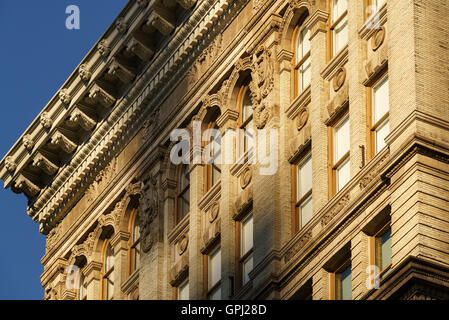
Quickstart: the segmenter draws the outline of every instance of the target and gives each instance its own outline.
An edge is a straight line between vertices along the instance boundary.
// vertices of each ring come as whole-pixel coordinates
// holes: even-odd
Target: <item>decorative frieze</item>
[[[321,220],[321,226],[324,227],[331,222],[336,215],[348,204],[350,200],[350,197],[349,192],[342,197],[330,211],[326,214],[324,216]]]

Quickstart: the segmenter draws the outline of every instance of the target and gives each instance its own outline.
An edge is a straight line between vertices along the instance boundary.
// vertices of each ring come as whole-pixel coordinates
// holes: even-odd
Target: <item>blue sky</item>
[[[2,158],[74,70],[83,58],[126,4],[128,0],[81,0],[77,1],[53,0],[28,1],[0,0],[0,102],[2,119],[0,129],[0,158]],[[39,280],[43,270],[40,261],[44,253],[45,237],[38,232],[39,225],[26,215],[26,198],[22,195],[16,195],[10,190],[0,189],[0,299],[42,299],[44,294]],[[65,22],[67,17],[66,8],[70,5],[77,5],[80,10],[80,30],[67,30]]]

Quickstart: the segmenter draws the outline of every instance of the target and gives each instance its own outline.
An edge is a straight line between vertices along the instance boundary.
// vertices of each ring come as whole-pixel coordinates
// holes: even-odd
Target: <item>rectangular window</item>
[[[244,219],[240,223],[241,227],[240,234],[240,260],[242,279],[242,286],[249,282],[250,278],[249,279],[249,274],[253,268],[253,214],[251,213]]]
[[[310,31],[305,28],[300,28],[297,32],[295,59],[295,71],[297,79],[296,78],[297,83],[295,96],[300,94],[310,85],[311,81],[311,74],[310,39]]]
[[[349,116],[347,115],[335,125],[332,129],[331,141],[332,145],[331,155],[330,156],[332,160],[332,177],[331,175],[332,190],[331,194],[333,195],[341,190],[349,181],[351,177],[350,168],[350,127]]]
[[[331,52],[331,56],[333,57],[347,44],[348,40],[348,31],[347,8],[347,0],[331,0],[331,9],[330,32],[332,49]]]
[[[383,149],[386,145],[385,138],[389,134],[390,130],[389,119],[389,89],[388,74],[379,80],[372,88],[372,97],[371,106],[372,104],[370,130],[372,150],[371,156],[373,156]]]
[[[383,6],[386,2],[386,0],[367,0],[365,1],[366,5],[365,8],[366,18],[368,18],[370,17],[379,11],[379,9],[383,7]]]
[[[312,159],[311,154],[308,154],[298,165],[296,168],[296,211],[296,221],[297,229],[301,229],[311,220],[313,216],[312,197]]]
[[[338,300],[351,300],[352,298],[352,281],[351,264],[348,265],[341,269],[341,271],[336,273],[335,276],[335,299]]]
[[[189,280],[185,280],[178,288],[178,300],[189,300]]]
[[[220,246],[214,250],[208,257],[208,295],[210,300],[221,300],[221,248]]]
[[[392,256],[391,228],[388,222],[379,232],[377,232],[374,236],[370,237],[370,252],[371,250],[370,259],[370,264],[375,265],[378,269],[378,273],[380,280],[387,275],[391,268]]]

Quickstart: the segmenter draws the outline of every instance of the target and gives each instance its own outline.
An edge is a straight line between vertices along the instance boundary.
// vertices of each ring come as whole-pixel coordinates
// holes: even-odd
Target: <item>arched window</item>
[[[130,216],[130,230],[131,238],[130,236],[129,254],[130,260],[129,267],[130,265],[130,270],[129,274],[131,275],[134,271],[138,269],[140,265],[140,227],[138,221],[138,213],[137,209],[133,209]]]
[[[240,111],[239,124],[241,131],[243,134],[240,139],[240,143],[239,152],[242,155],[249,150],[249,148],[253,145],[254,133],[252,130],[253,110],[253,106],[251,96],[251,92],[249,86],[245,85],[241,87],[240,92],[238,98],[238,104]]]
[[[219,182],[221,178],[221,134],[218,126],[215,121],[211,121],[208,126],[208,129],[213,129],[217,133],[214,137],[213,133],[209,135],[208,144],[210,147],[210,154],[211,156],[206,166],[206,191],[210,190],[213,186]]]
[[[78,299],[81,300],[87,300],[87,299],[86,280],[84,275],[80,270],[80,277],[78,291]]]
[[[300,25],[296,27],[294,34],[295,38],[294,72],[295,81],[294,82],[294,97],[296,97],[302,93],[310,84],[311,80],[311,73],[310,42],[310,31],[305,27]]]
[[[190,181],[189,164],[182,164],[177,167],[177,186],[176,209],[177,214],[176,219],[177,224],[189,213],[190,209]]]
[[[103,258],[103,275],[102,279],[103,283],[102,288],[103,286],[103,300],[113,300],[114,282],[114,252],[109,240],[106,240],[105,242]]]

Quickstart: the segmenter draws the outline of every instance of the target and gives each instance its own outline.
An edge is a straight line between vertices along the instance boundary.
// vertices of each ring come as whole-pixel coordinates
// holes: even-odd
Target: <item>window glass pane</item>
[[[336,25],[333,31],[334,31],[334,47],[333,54],[334,56],[347,44],[348,40],[348,28],[347,17],[345,17]]]
[[[312,203],[312,197],[310,196],[307,200],[302,203],[300,209],[301,214],[301,218],[300,220],[301,224],[300,227],[302,228],[311,220],[313,216]]]
[[[217,287],[215,290],[210,293],[209,298],[211,300],[221,300],[221,287]]]
[[[392,253],[391,242],[391,229],[388,230],[388,231],[384,233],[381,237],[381,267],[380,265],[381,271],[385,269],[391,262]]]
[[[252,106],[252,102],[249,88],[248,87],[245,91],[244,96],[242,103],[242,122],[245,122],[252,113],[253,111]]]
[[[373,89],[373,116],[374,120],[373,124],[377,123],[389,110],[389,92],[388,77],[384,77]]]
[[[348,158],[345,162],[341,164],[339,168],[337,168],[337,175],[336,173],[337,179],[337,191],[339,191],[349,182],[350,178],[350,159]]]
[[[249,275],[249,274],[253,269],[253,255],[251,254],[243,263],[243,285],[245,285],[250,280]]]
[[[212,164],[212,175],[211,180],[212,186],[216,184],[221,178],[221,168],[219,164]]]
[[[105,265],[104,270],[105,268],[105,273],[107,272],[113,267],[114,263],[114,255],[113,250],[110,244],[109,244],[106,251]]]
[[[81,300],[85,297],[86,294],[85,289],[85,278],[84,274],[81,273],[80,279],[79,282],[79,288],[78,299]]]
[[[346,117],[335,127],[334,132],[334,163],[338,162],[350,149],[350,134],[349,121],[349,117]]]
[[[251,213],[246,219],[242,221],[241,243],[241,256],[244,256],[248,251],[252,249],[253,245],[253,216]]]
[[[113,280],[112,280],[114,276],[114,272],[111,272],[105,280],[106,282],[106,299],[108,300],[112,300],[113,298],[114,284]]]
[[[209,280],[208,278],[209,285],[209,289],[211,288],[220,281],[221,277],[221,248],[217,248],[210,256],[209,254]]]
[[[297,44],[296,53],[296,64],[298,64],[310,50],[310,34],[309,30],[304,28],[298,34]]]
[[[297,200],[299,201],[304,195],[312,189],[312,165],[311,156],[309,155],[298,167],[298,196]]]
[[[178,300],[189,300],[189,282],[188,280],[179,286],[178,291]]]
[[[376,154],[386,146],[385,138],[386,138],[390,131],[389,124],[389,120],[387,119],[376,129],[375,136],[375,144]]]
[[[134,269],[137,270],[140,266],[140,242],[139,242],[135,245],[134,249],[134,253],[135,265]]]
[[[332,22],[335,22],[347,9],[347,0],[333,0],[332,13]]]
[[[311,80],[311,64],[310,62],[311,60],[309,56],[304,62],[298,69],[298,92],[299,94],[303,92],[310,84]]]
[[[344,270],[341,274],[341,287],[340,285],[341,290],[340,294],[341,300],[351,300],[352,296],[352,281],[351,270],[351,266],[348,267],[348,268]]]

